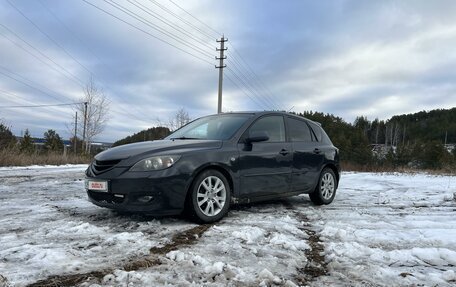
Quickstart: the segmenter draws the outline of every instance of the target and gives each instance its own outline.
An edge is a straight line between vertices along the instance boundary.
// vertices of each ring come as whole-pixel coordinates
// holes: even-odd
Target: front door
[[[238,146],[240,157],[240,176],[241,184],[240,193],[241,197],[256,197],[278,195],[290,192],[291,178],[291,170],[293,155],[290,143],[286,141],[284,120],[283,116],[266,116],[259,119],[249,128],[239,142]],[[251,134],[256,132],[265,132],[269,137],[268,141],[254,142],[249,144],[242,141]]]

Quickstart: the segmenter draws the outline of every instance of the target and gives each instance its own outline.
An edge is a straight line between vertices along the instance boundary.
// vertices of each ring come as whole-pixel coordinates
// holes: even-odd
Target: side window
[[[285,130],[284,121],[282,116],[268,116],[259,119],[251,126],[249,130],[249,134],[258,131],[258,132],[263,131],[267,133],[270,139],[266,142],[285,142]]]
[[[289,137],[292,142],[311,142],[312,140],[311,133],[308,126],[305,121],[299,120],[292,118],[288,118]]]
[[[313,131],[316,138],[316,139],[313,140],[316,141],[320,142],[322,137],[321,132],[321,127],[311,122],[309,122],[310,125]]]

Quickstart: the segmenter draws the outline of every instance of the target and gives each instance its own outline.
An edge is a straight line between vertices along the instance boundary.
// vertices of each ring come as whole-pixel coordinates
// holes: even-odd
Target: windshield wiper
[[[172,140],[177,140],[175,139],[182,140],[198,140],[201,138],[196,138],[190,137],[180,136],[182,137],[170,138]]]

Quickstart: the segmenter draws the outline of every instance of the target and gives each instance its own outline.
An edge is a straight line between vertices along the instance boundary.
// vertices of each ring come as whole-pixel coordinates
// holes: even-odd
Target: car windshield
[[[179,129],[164,139],[193,139],[216,140],[226,140],[232,137],[237,130],[253,115],[249,114],[224,114],[220,115],[217,115],[200,118],[190,123]]]

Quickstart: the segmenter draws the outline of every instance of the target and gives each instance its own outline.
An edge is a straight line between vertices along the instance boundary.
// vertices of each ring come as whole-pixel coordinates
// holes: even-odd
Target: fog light
[[[144,196],[140,197],[136,200],[142,203],[146,203],[151,201],[153,200],[153,196]]]

